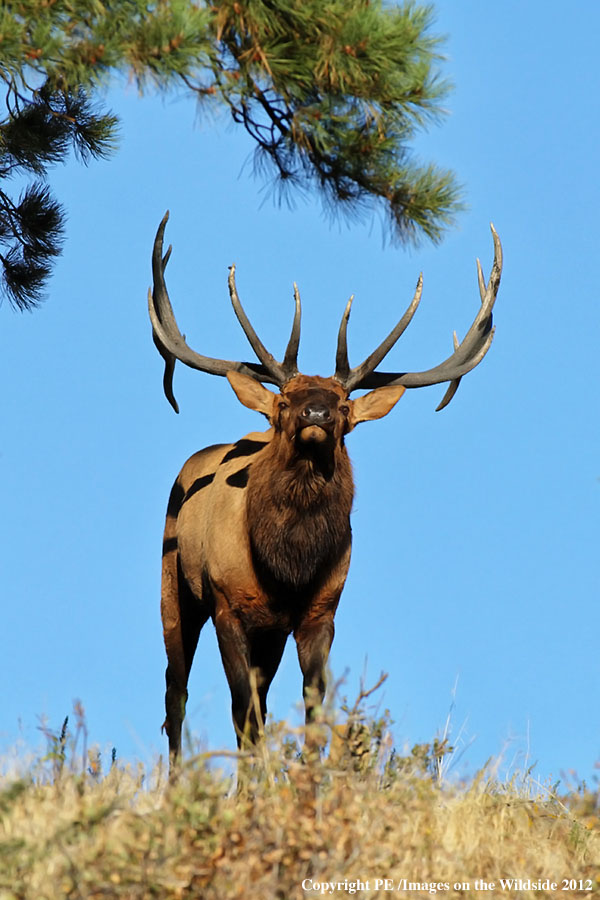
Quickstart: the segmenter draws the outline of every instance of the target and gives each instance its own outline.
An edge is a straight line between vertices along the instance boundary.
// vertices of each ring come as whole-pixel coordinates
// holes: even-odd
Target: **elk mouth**
[[[304,444],[323,444],[329,437],[329,431],[323,427],[313,424],[301,428],[297,433],[297,440]]]

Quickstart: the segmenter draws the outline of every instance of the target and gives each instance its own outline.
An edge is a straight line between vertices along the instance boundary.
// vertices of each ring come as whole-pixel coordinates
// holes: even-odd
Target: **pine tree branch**
[[[440,39],[430,33],[433,8],[410,1],[393,7],[382,0],[200,0],[192,5],[186,0],[129,0],[119,3],[78,0],[21,0],[0,6],[0,80],[5,82],[7,116],[0,124],[0,177],[5,179],[21,171],[43,178],[50,164],[65,161],[72,149],[83,162],[108,155],[114,147],[116,118],[91,106],[95,91],[117,73],[132,73],[141,91],[150,85],[166,91],[182,85],[204,103],[212,102],[229,110],[233,120],[246,130],[256,145],[256,169],[265,163],[274,171],[278,186],[316,190],[332,210],[358,215],[379,207],[384,210],[392,237],[402,244],[428,237],[436,242],[461,208],[460,189],[452,173],[412,161],[409,148],[413,134],[444,114],[439,104],[449,89],[438,73]],[[0,242],[12,241],[10,251],[3,251],[5,289],[11,303],[27,306],[25,276],[18,287],[20,267],[32,258],[31,305],[39,302],[44,265],[30,253],[16,257],[28,223],[0,203]]]
[[[5,100],[9,116],[0,123],[0,178],[5,182],[16,173],[32,173],[40,178],[45,176],[48,165],[65,160],[70,149],[74,150],[83,162],[99,156],[105,156],[112,150],[116,120],[114,116],[97,113],[84,90],[70,92],[53,89],[46,83],[27,97],[12,77],[5,78],[7,89]],[[1,270],[0,289],[16,309],[32,309],[43,300],[44,287],[51,270],[51,261],[60,251],[63,239],[64,214],[45,184],[38,180],[30,185],[21,195],[18,202],[14,202],[5,190],[0,190],[0,258]]]

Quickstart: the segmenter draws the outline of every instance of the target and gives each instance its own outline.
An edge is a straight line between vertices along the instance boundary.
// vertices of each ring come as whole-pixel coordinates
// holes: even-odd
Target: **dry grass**
[[[285,900],[323,896],[373,898],[442,896],[537,897],[600,896],[600,830],[598,793],[583,789],[564,798],[526,783],[500,784],[484,772],[467,784],[448,784],[438,778],[440,760],[448,749],[442,744],[415,748],[407,759],[390,753],[384,722],[369,720],[355,707],[344,726],[336,726],[327,757],[308,761],[298,757],[296,736],[275,725],[256,761],[244,760],[244,787],[236,793],[231,778],[210,768],[207,754],[188,761],[176,783],[169,785],[162,766],[149,773],[115,764],[103,776],[95,754],[87,754],[86,770],[82,774],[81,749],[69,748],[66,730],[50,737],[49,755],[19,776],[5,777],[0,788],[0,899],[55,900],[62,898],[175,898]],[[524,879],[522,886],[502,887],[500,879]],[[576,890],[563,891],[563,878],[573,882]],[[481,881],[496,883],[494,888],[483,891]]]

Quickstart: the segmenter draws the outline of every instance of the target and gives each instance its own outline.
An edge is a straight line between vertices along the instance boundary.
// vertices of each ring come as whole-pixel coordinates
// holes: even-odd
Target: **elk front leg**
[[[332,614],[314,619],[307,617],[294,632],[300,665],[303,676],[303,690],[307,724],[313,720],[316,708],[322,704],[326,688],[326,666],[330,649],[334,636],[333,612]]]
[[[260,708],[260,713],[263,725],[266,721],[267,711],[267,692],[279,666],[288,636],[287,632],[283,632],[275,630],[264,630],[253,635],[251,642],[251,662],[252,670],[256,676],[256,685]]]
[[[251,655],[250,643],[239,619],[224,603],[217,611],[215,618],[215,625],[221,657],[231,693],[233,723],[235,728],[238,747],[257,744],[261,724],[257,715],[256,706],[258,702],[257,686],[252,676]]]

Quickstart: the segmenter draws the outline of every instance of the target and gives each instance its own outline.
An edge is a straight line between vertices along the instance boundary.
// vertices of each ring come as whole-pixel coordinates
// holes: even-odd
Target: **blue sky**
[[[431,740],[444,726],[452,704],[452,739],[466,749],[458,767],[468,773],[498,754],[512,770],[533,764],[541,780],[572,770],[589,779],[600,756],[598,708],[598,511],[600,500],[598,401],[598,193],[597,42],[600,8],[591,2],[576,5],[567,19],[540,2],[494,4],[438,2],[435,32],[448,34],[444,72],[455,84],[444,123],[418,139],[414,152],[456,170],[470,206],[442,244],[408,252],[385,244],[378,218],[349,226],[330,221],[315,198],[279,209],[251,170],[251,143],[225,119],[200,116],[190,98],[138,98],[132,86],[111,90],[106,101],[122,118],[121,148],[111,160],[84,168],[75,162],[51,172],[51,184],[68,211],[68,238],[43,308],[28,316],[0,308],[0,358],[3,388],[0,472],[3,503],[1,583],[5,592],[1,745],[39,743],[39,716],[57,728],[77,697],[85,705],[91,742],[117,749],[120,758],[148,760],[167,747],[161,733],[165,665],[159,614],[160,552],[167,494],[185,458],[206,444],[237,439],[264,421],[239,404],[225,381],[178,366],[174,384],[182,413],[176,417],[161,392],[162,364],[152,344],[146,306],[152,239],[165,209],[172,211],[166,239],[174,245],[167,281],[181,328],[198,351],[227,358],[248,358],[251,353],[228,305],[227,266],[236,262],[239,293],[261,338],[277,356],[286,344],[292,313],[292,281],[300,285],[304,315],[300,363],[306,373],[332,374],[338,322],[349,294],[356,294],[348,338],[352,362],[363,358],[390,329],[410,300],[419,270],[424,272],[423,300],[417,316],[388,361],[388,368],[419,370],[447,356],[454,327],[462,338],[478,307],[475,257],[489,274],[493,251],[488,222],[493,221],[504,243],[505,267],[495,314],[497,333],[490,352],[444,412],[434,413],[444,388],[408,391],[387,419],[360,426],[348,439],[357,484],[352,567],[336,620],[331,672],[352,699],[364,674],[367,685],[388,673],[379,704],[390,709],[398,747]],[[195,736],[211,748],[234,746],[227,689],[210,622],[202,635],[190,683],[188,722]],[[301,678],[292,641],[270,692],[270,710],[298,724]]]

